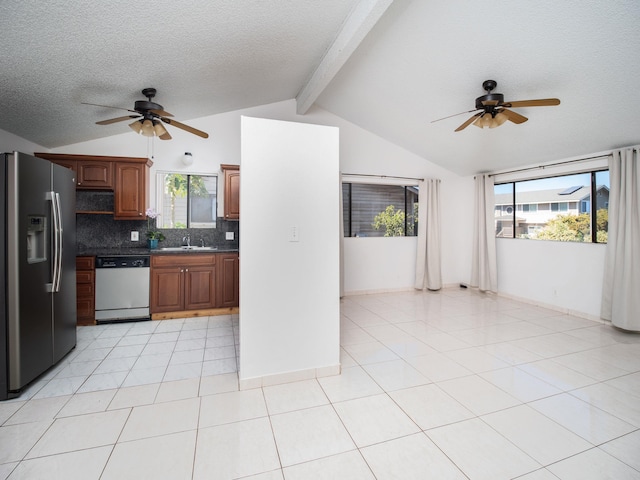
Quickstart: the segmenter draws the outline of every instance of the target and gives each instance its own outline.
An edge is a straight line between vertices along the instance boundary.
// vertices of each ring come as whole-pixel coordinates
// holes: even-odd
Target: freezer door
[[[62,231],[59,252],[61,256],[59,279],[59,286],[53,294],[53,362],[57,362],[69,352],[76,344],[77,309],[76,304],[76,269],[75,265],[76,249],[75,186],[75,173],[69,169],[51,163],[53,184],[52,190],[55,194],[56,203],[59,207],[59,227]]]
[[[52,264],[49,250],[51,243],[51,203],[47,196],[51,189],[51,168],[49,162],[26,155],[15,153],[7,158],[7,224],[6,275],[9,390],[19,390],[51,366],[53,358],[52,309],[52,296],[46,289],[51,280]]]

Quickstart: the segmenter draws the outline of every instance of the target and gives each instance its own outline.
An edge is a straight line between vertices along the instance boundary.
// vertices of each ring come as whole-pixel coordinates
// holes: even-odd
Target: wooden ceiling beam
[[[296,97],[297,107],[297,113],[302,115],[306,113],[349,58],[355,50],[393,2],[393,0],[361,0],[346,20],[332,45],[327,51],[311,76]]]

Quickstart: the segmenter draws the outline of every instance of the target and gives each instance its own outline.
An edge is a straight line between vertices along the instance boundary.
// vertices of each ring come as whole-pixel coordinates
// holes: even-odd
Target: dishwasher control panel
[[[96,256],[95,268],[125,268],[150,267],[150,257],[146,254],[141,256]]]

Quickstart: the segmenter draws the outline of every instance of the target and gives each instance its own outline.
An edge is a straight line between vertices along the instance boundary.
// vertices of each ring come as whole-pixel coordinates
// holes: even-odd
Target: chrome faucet
[[[186,243],[186,246],[190,247],[191,245],[191,243],[190,234],[187,234],[187,235],[183,237],[183,243]]]
[[[201,247],[205,247],[205,242],[204,238],[200,238]]]

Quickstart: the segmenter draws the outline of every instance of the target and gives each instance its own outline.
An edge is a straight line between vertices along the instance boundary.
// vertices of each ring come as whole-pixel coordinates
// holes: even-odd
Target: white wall
[[[152,148],[146,138],[132,133],[124,124],[99,127],[125,133],[110,137],[57,148],[53,152],[82,154],[153,157],[154,165],[151,172],[172,170],[196,173],[217,173],[221,163],[240,164],[240,116],[248,116],[340,127],[340,170],[345,173],[387,175],[441,179],[442,211],[442,271],[444,285],[468,281],[468,269],[470,258],[472,219],[468,206],[472,200],[473,180],[460,177],[359,127],[317,107],[313,107],[304,117],[296,114],[295,99],[192,120],[180,119],[186,123],[209,133],[210,138],[205,140],[169,126],[173,141],[155,141]],[[381,242],[364,243],[361,250],[359,244],[351,242],[349,247],[345,247],[345,292],[382,291],[414,288],[415,247],[409,246],[399,254],[394,239],[385,239]],[[192,166],[186,167],[179,161],[185,151],[193,152],[195,160]],[[151,203],[155,205],[155,183],[151,182]],[[222,199],[220,194],[218,212],[222,214]],[[360,269],[364,263],[368,263],[368,269]],[[369,253],[371,258],[366,262]]]
[[[496,239],[497,247],[498,279],[498,289],[499,293],[519,298],[523,298],[529,301],[591,318],[600,318],[600,312],[605,252],[606,246],[601,244],[561,242],[520,239]]]
[[[417,237],[394,237],[390,238],[378,237],[354,237],[344,239],[344,280],[346,293],[355,292],[363,293],[384,291],[405,290],[413,287],[415,280],[415,268],[417,241]]]
[[[339,373],[339,319],[339,130],[333,127],[242,117],[242,151],[240,239],[240,380],[243,387],[259,386],[265,378],[290,381],[298,377],[285,377],[299,371],[310,377]],[[290,237],[295,227],[297,241]]]
[[[47,149],[41,146],[10,133],[0,129],[0,152],[7,152],[17,151],[28,154],[32,154],[35,152],[47,151]]]

